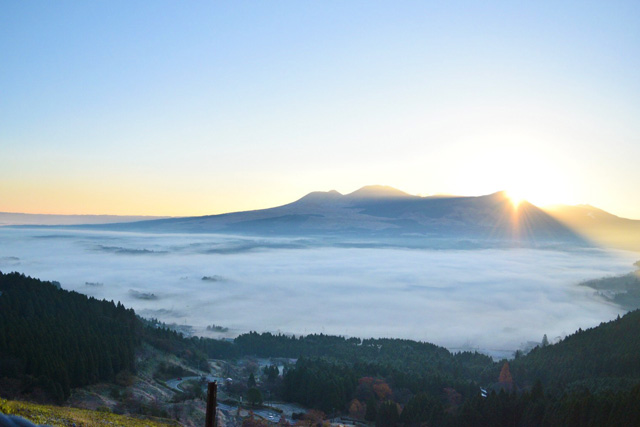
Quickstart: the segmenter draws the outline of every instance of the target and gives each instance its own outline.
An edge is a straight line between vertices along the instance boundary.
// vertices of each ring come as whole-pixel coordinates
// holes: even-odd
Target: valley
[[[519,423],[565,424],[576,411],[603,419],[606,425],[635,423],[636,413],[630,409],[638,403],[640,386],[637,340],[639,309],[588,330],[579,329],[553,345],[545,338],[527,353],[516,352],[513,359],[496,361],[477,352],[452,352],[430,343],[396,339],[361,339],[318,334],[299,337],[250,332],[231,341],[183,336],[155,322],[131,317],[134,312],[118,304],[91,299],[58,288],[56,284],[14,274],[0,275],[0,362],[5,376],[0,379],[0,393],[6,397],[58,403],[93,410],[109,419],[111,413],[137,417],[154,422],[191,426],[202,425],[204,413],[203,388],[208,378],[220,381],[219,425],[279,424],[284,425],[312,420],[344,419],[381,424],[426,421],[440,425],[482,424],[484,419],[510,415]],[[52,357],[76,339],[65,335],[70,320],[83,313],[86,319],[80,330],[86,327],[119,330],[121,321],[127,321],[135,343],[134,366],[110,370],[122,361],[115,352],[97,355],[91,351],[79,353],[74,365]],[[55,410],[2,401],[3,410],[59,425],[82,416],[80,412]],[[15,359],[39,332],[35,325],[48,318],[60,325],[47,334],[51,365],[38,365],[40,352],[30,352],[20,359]],[[96,371],[79,379],[75,377],[77,363],[95,367]],[[18,313],[28,313],[31,321],[14,326],[10,321]],[[48,310],[29,311],[47,300],[56,301]],[[84,338],[75,345],[86,345]],[[604,345],[609,351],[597,352]],[[582,399],[588,392],[590,401]]]

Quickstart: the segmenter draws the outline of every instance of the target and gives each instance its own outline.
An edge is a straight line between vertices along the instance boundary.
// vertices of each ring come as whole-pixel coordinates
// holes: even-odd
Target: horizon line
[[[232,210],[223,212],[199,214],[175,215],[149,214],[119,214],[97,213],[61,213],[27,212],[6,211],[0,210],[0,214],[17,215],[41,215],[45,216],[88,217],[136,217],[154,219],[183,218],[212,216],[244,212],[248,212],[274,208],[294,203],[313,193],[336,193],[341,196],[348,196],[364,189],[375,187],[393,190],[403,193],[411,197],[417,197],[422,199],[439,197],[442,198],[464,198],[483,197],[501,193],[508,193],[508,190],[500,190],[484,194],[472,195],[464,195],[444,193],[422,194],[424,193],[411,194],[392,186],[377,184],[372,185],[365,185],[350,192],[343,193],[334,189],[328,190],[315,190],[308,192],[292,201],[281,204],[242,210]],[[623,219],[636,220],[640,220],[640,218],[633,218],[621,216],[587,203],[570,204],[568,203],[555,203],[538,206],[525,199],[520,200],[544,210],[552,210],[553,208],[565,206],[570,207],[587,207],[594,208]]]

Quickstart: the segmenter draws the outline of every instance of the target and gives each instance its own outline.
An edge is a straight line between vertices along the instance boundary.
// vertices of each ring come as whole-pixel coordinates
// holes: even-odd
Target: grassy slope
[[[88,427],[97,426],[160,426],[165,427],[168,425],[174,426],[178,424],[170,420],[158,419],[153,420],[145,419],[138,419],[114,414],[106,412],[100,412],[74,408],[40,405],[26,402],[16,401],[9,401],[0,399],[0,412],[9,415],[17,415],[29,420],[37,424],[45,424],[53,426],[70,426],[74,424]]]

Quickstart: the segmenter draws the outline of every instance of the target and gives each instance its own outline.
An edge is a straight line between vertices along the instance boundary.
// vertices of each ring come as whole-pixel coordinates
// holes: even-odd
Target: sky
[[[53,2],[17,1],[0,3],[0,211],[61,214],[200,215],[269,207],[288,203],[311,191],[335,189],[345,193],[370,184],[391,185],[413,194],[482,195],[505,189],[538,205],[587,203],[624,217],[640,219],[638,198],[640,143],[640,5],[637,1],[564,2],[348,1],[194,2],[137,1]]]

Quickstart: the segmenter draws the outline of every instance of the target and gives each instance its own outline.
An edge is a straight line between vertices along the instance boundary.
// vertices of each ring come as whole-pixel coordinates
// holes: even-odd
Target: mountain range
[[[215,233],[281,236],[312,236],[387,239],[468,239],[491,240],[495,242],[561,242],[584,243],[582,238],[565,225],[534,205],[524,202],[515,207],[504,191],[477,197],[438,196],[426,197],[411,195],[390,186],[367,186],[348,194],[342,194],[334,190],[325,192],[312,192],[294,202],[274,208],[207,216],[163,219],[122,224],[113,224],[96,227],[112,230],[185,233]]]
[[[451,196],[447,195],[423,197],[409,194],[388,186],[370,185],[348,194],[342,194],[334,190],[312,192],[291,203],[273,208],[204,216],[155,219],[105,224],[85,224],[82,228],[124,231],[170,233],[211,233],[265,236],[311,236],[335,239],[370,239],[411,246],[464,247],[506,245],[535,245],[564,244],[585,246],[596,244],[631,250],[640,250],[640,221],[621,218],[588,205],[570,206],[564,205],[543,209],[523,200],[516,207],[504,191],[476,197]]]

